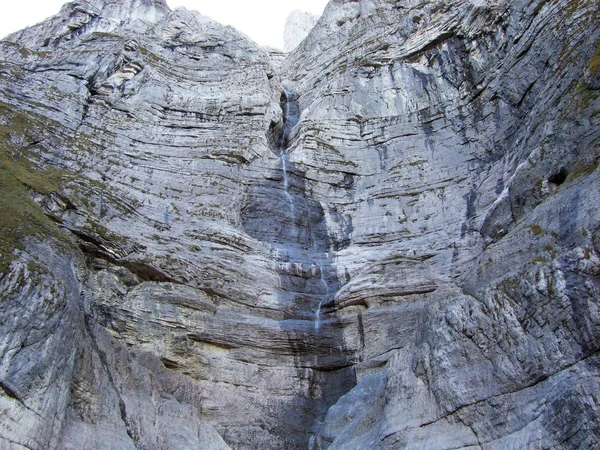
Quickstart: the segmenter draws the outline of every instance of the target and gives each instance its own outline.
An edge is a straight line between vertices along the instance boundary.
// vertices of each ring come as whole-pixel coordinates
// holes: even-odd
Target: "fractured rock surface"
[[[600,60],[598,6],[593,0],[331,1],[315,28],[283,61],[232,29],[186,9],[171,11],[163,0],[79,0],[65,5],[56,17],[0,40],[0,200],[2,208],[0,252],[0,448],[106,448],[315,449],[596,448],[600,439],[600,289],[599,76]]]

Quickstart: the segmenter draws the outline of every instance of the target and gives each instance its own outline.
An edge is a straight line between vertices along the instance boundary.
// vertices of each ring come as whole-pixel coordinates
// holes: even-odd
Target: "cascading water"
[[[282,149],[287,148],[289,143],[288,139],[292,130],[299,120],[299,107],[297,94],[293,91],[285,89],[284,90],[282,98],[284,116],[283,119],[283,130]]]
[[[299,106],[297,100],[297,96],[294,91],[284,89],[282,97],[282,108],[284,113],[283,118],[283,131],[278,151],[281,162],[281,166],[283,177],[283,186],[285,194],[289,204],[292,222],[292,226],[294,225],[296,216],[294,204],[292,196],[289,191],[290,183],[288,171],[289,155],[286,151],[289,143],[289,136],[292,130],[299,120]]]
[[[291,214],[292,222],[292,226],[295,222],[295,209],[292,196],[289,191],[289,178],[288,171],[287,167],[289,158],[289,154],[281,151],[280,156],[282,168],[283,178],[283,182],[284,192],[288,201]]]
[[[285,318],[281,323],[287,339],[283,340],[283,345],[288,345],[298,369],[298,378],[305,381],[306,391],[300,396],[305,407],[300,408],[292,401],[289,414],[295,415],[297,423],[302,423],[304,444],[312,448],[321,448],[318,435],[328,408],[355,383],[355,378],[347,363],[344,340],[339,321],[331,311],[332,301],[340,286],[332,252],[332,245],[323,202],[313,196],[313,181],[306,177],[303,166],[294,164],[293,152],[304,151],[294,139],[300,114],[297,95],[292,90],[285,90],[279,99],[284,118],[280,124],[271,128],[269,138],[277,158],[268,158],[271,170],[262,183],[250,186],[247,204],[243,210],[243,225],[248,234],[266,244],[270,250],[270,263],[279,277],[276,288],[278,307]]]
[[[320,330],[321,320],[321,310],[323,302],[323,300],[321,300],[318,305],[318,307],[315,313],[315,330],[318,331]]]
[[[299,107],[296,93],[290,90],[284,89],[281,99],[281,104],[283,112],[283,129],[278,151],[279,156],[281,163],[281,167],[283,182],[283,190],[287,199],[291,216],[291,226],[295,228],[297,220],[300,222],[295,206],[293,194],[291,191],[289,164],[289,148],[290,136],[295,126],[299,120]],[[318,285],[314,287],[319,298],[319,302],[314,314],[314,331],[320,331],[322,323],[322,308],[329,300],[330,288],[326,279],[325,268],[322,261],[313,261],[315,265],[315,269],[314,277],[319,276],[319,281]],[[313,241],[313,251],[318,254],[317,241]],[[329,259],[329,254],[325,253],[325,260]]]
[[[317,263],[317,266],[320,273],[319,280],[320,288],[322,292],[321,297],[317,309],[315,313],[315,331],[319,331],[321,326],[321,313],[323,305],[329,300],[330,290],[329,285],[325,278],[324,269],[321,263]],[[325,256],[328,256],[327,252]]]

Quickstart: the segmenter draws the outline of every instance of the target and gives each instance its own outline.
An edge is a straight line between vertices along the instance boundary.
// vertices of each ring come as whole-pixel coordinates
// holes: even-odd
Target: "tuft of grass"
[[[536,224],[532,224],[527,227],[536,235],[540,235],[545,233],[544,232],[542,228],[538,225]]]
[[[594,53],[588,65],[588,70],[591,76],[595,77],[600,69],[600,40],[596,42],[595,49]]]
[[[591,162],[583,162],[581,161],[576,164],[567,177],[566,182],[571,182],[581,177],[590,175],[596,171],[600,162],[600,158],[596,160]]]
[[[569,19],[579,10],[580,6],[581,0],[571,0],[568,5],[564,14],[565,19]]]
[[[575,87],[575,93],[577,97],[575,106],[578,111],[581,111],[585,109],[598,99],[599,96],[596,90],[591,89],[585,81],[580,81]],[[600,40],[596,42],[594,52],[587,66],[587,71],[592,80],[595,78],[600,70]]]
[[[23,250],[22,239],[29,236],[58,236],[60,232],[56,225],[45,215],[40,208],[30,197],[29,189],[33,189],[41,193],[48,194],[58,189],[56,175],[47,171],[28,171],[25,161],[14,160],[6,156],[5,147],[0,144],[0,273],[6,273],[10,264],[15,259],[15,250]]]

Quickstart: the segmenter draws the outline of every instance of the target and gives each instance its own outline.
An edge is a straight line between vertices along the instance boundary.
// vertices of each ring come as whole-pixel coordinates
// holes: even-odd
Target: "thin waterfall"
[[[281,100],[283,115],[283,130],[281,140],[279,146],[279,157],[281,161],[281,166],[283,177],[283,187],[290,209],[292,226],[295,226],[296,214],[293,198],[290,192],[290,182],[288,170],[289,154],[287,151],[289,143],[289,136],[294,127],[298,123],[299,117],[299,107],[297,99],[297,94],[293,91],[288,90],[284,88]]]
[[[289,161],[290,153],[289,148],[290,136],[299,120],[300,112],[297,95],[294,91],[284,89],[281,98],[281,105],[283,112],[283,129],[278,151],[279,157],[281,161],[281,166],[283,181],[283,190],[287,199],[291,216],[291,226],[296,228],[297,214],[293,195],[293,186],[290,181]],[[317,307],[314,313],[314,329],[317,333],[321,328],[322,322],[322,307],[329,301],[330,291],[330,286],[326,279],[325,268],[322,262],[318,261],[314,263],[318,272],[319,282],[317,289],[319,300]],[[326,257],[330,256],[326,253]]]
[[[296,231],[296,226],[301,226],[302,220],[303,219],[297,215],[302,214],[302,207],[298,208],[295,202],[299,202],[297,188],[292,177],[296,175],[289,168],[293,167],[290,162],[290,136],[299,120],[300,112],[297,95],[293,90],[284,89],[280,101],[283,114],[283,127],[277,153],[281,162],[282,184],[282,189],[287,200],[291,217],[291,222],[292,232]],[[314,293],[317,297],[319,301],[314,312],[314,329],[316,332],[320,331],[322,324],[322,313],[323,307],[330,299],[330,285],[327,280],[326,270],[327,262],[321,261],[321,257],[318,257],[313,260],[315,270],[313,274],[315,282],[318,276],[318,283],[313,284]],[[316,240],[313,244],[313,251],[318,252]],[[325,253],[325,260],[329,259],[329,254]]]
[[[294,127],[299,122],[299,107],[297,94],[293,91],[285,89],[284,90],[281,100],[284,115],[283,118],[283,131],[281,148],[283,152],[288,147],[290,134]]]
[[[321,313],[323,304],[329,300],[329,284],[325,281],[324,271],[323,267],[321,263],[316,263],[320,273],[320,279],[319,283],[322,290],[321,299],[318,305],[317,309],[315,313],[315,329],[316,331],[320,330],[321,322]]]
[[[243,211],[243,225],[248,234],[265,243],[270,249],[271,266],[279,278],[275,290],[283,316],[282,328],[285,332],[299,370],[298,378],[311,377],[307,387],[305,401],[311,408],[294,409],[294,414],[299,414],[306,428],[305,445],[315,449],[322,447],[318,434],[327,410],[338,396],[343,394],[355,381],[354,376],[344,361],[346,349],[340,322],[332,308],[334,299],[340,284],[332,250],[335,246],[328,228],[327,204],[313,194],[313,188],[321,186],[306,176],[305,169],[301,164],[295,165],[293,156],[297,150],[303,153],[301,141],[297,140],[300,113],[297,94],[287,89],[280,97],[280,105],[283,116],[281,121],[270,128],[268,137],[273,154],[268,161],[272,170],[262,183],[250,187],[247,204]],[[313,372],[306,372],[305,367],[310,367],[319,372],[318,382],[321,389],[313,391]]]
[[[320,330],[321,320],[321,310],[323,302],[323,299],[321,299],[318,305],[318,307],[315,314],[315,330],[318,331]]]
[[[292,225],[295,223],[296,216],[295,212],[295,208],[292,197],[289,191],[289,178],[287,166],[289,158],[289,154],[287,153],[281,152],[280,155],[283,177],[283,182],[284,192],[288,201],[291,213]]]

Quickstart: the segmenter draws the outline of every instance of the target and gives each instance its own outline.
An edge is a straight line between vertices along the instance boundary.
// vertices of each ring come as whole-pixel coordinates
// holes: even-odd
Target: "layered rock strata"
[[[237,449],[498,448],[594,448],[599,442],[599,338],[600,261],[598,112],[599,60],[597,2],[556,0],[443,1],[333,0],[312,32],[283,62],[231,28],[184,9],[170,10],[162,0],[79,0],[65,5],[57,16],[0,41],[0,184],[2,209],[0,335],[0,448],[233,448]]]
[[[346,275],[331,307],[339,317],[361,317],[364,347],[357,369],[358,386],[330,409],[319,437],[322,446],[333,448],[591,448],[598,444],[597,410],[598,292],[598,155],[597,90],[598,27],[595,2],[412,2],[362,1],[330,3],[316,30],[285,62],[284,75],[300,94],[301,117],[292,162],[304,166],[314,194],[335,216],[328,217],[329,229],[337,229],[337,216],[351,220],[353,230],[348,244],[336,253],[337,271]]]

